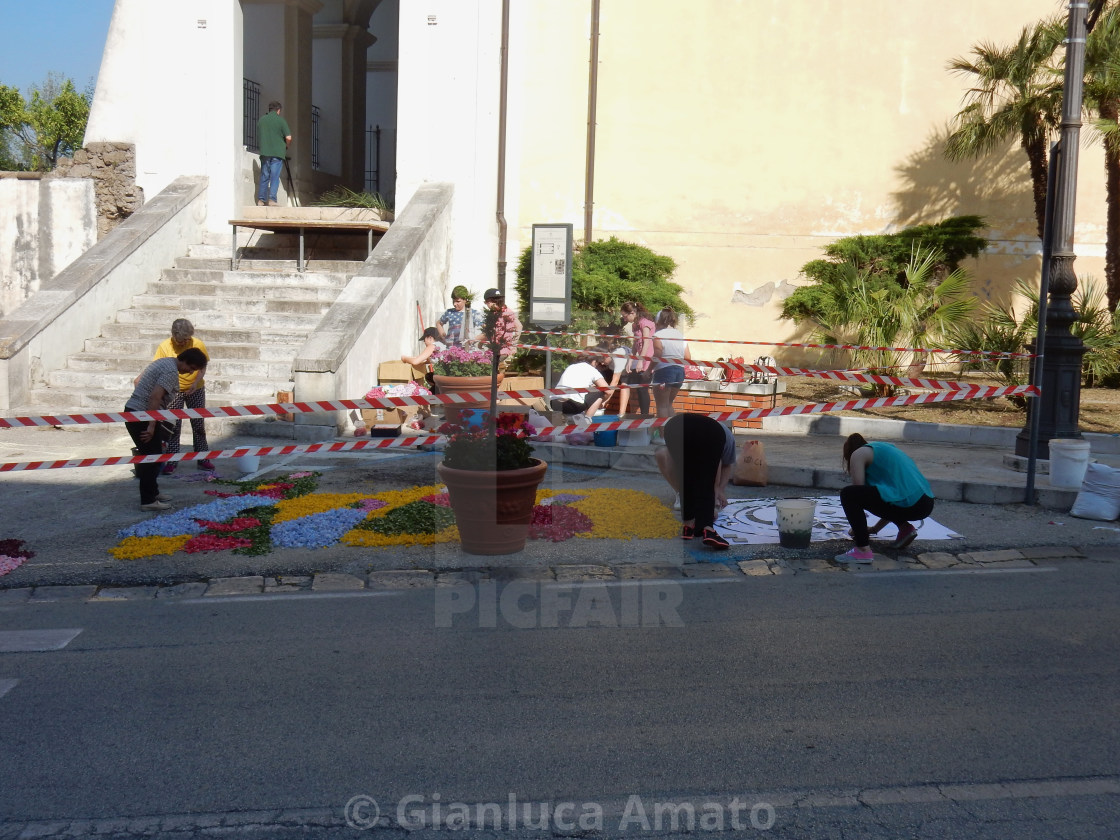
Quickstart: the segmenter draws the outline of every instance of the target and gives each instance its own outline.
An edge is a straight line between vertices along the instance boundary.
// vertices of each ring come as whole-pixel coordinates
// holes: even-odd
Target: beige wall
[[[1015,146],[986,160],[951,164],[940,153],[946,123],[959,109],[966,82],[944,70],[947,62],[981,40],[1009,43],[1024,24],[1061,10],[1050,0],[1023,0],[1012,14],[1001,0],[953,0],[932,4],[876,0],[765,4],[756,0],[692,0],[687,4],[657,0],[602,0],[594,237],[618,236],[672,256],[680,265],[677,275],[699,317],[689,334],[696,338],[798,341],[793,324],[776,320],[780,299],[800,283],[798,269],[838,236],[886,231],[968,212],[989,218],[990,253],[973,266],[978,295],[1001,294],[1015,276],[1037,277],[1039,258],[1025,157]],[[571,222],[582,239],[590,0],[535,0],[516,11],[511,73],[511,181],[518,189],[510,253],[512,267],[535,222]],[[1077,272],[1102,277],[1104,202],[1100,148],[1082,146],[1078,203]],[[725,349],[717,346],[695,356],[713,358]],[[745,347],[750,356],[769,351]]]

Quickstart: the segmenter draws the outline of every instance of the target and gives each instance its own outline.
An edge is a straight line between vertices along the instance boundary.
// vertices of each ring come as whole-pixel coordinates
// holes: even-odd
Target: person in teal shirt
[[[870,546],[870,533],[879,531],[888,521],[898,527],[898,535],[891,548],[902,549],[910,545],[917,536],[917,529],[910,523],[930,517],[934,504],[934,495],[929,483],[911,458],[894,445],[886,442],[868,442],[857,432],[846,439],[843,449],[843,461],[852,483],[840,491],[841,504],[850,525],[855,548],[835,558],[838,563],[872,563],[873,555]],[[866,512],[870,512],[881,518],[873,530],[868,528]]]
[[[291,142],[291,130],[281,115],[281,102],[271,101],[268,112],[258,120],[258,136],[261,168],[256,205],[278,206],[277,200],[281,169],[287,156],[287,150]]]

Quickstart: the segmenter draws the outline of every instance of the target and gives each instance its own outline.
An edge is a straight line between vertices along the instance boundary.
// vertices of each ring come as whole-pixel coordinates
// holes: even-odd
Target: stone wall
[[[41,173],[0,173],[0,317],[12,312],[39,289],[42,283],[51,279],[96,242],[96,226],[94,188],[90,180],[48,178]]]
[[[135,145],[128,143],[104,142],[94,142],[76,152],[72,159],[62,158],[50,177],[92,179],[95,190],[99,240],[143,205],[144,199],[143,190],[136,184]]]

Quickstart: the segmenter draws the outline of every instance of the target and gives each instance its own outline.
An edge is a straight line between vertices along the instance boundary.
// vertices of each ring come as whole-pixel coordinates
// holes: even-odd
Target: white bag
[[[1070,513],[1073,517],[1105,521],[1116,520],[1120,515],[1120,469],[1094,462],[1087,465],[1084,479]]]

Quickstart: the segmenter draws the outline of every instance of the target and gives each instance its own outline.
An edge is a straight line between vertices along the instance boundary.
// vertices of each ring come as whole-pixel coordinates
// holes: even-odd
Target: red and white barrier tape
[[[197,418],[266,417],[288,414],[373,409],[391,409],[427,405],[449,405],[486,402],[490,399],[490,391],[475,391],[451,394],[421,395],[409,397],[369,397],[357,400],[302,402],[189,409],[169,409],[154,411],[116,412],[0,418],[0,429],[43,426],[88,425],[153,420],[168,420]],[[942,391],[970,391],[979,386],[957,381],[884,376],[847,371],[825,371],[745,365],[742,369],[778,375],[795,375],[832,380],[911,387]],[[592,389],[554,388],[499,391],[499,399],[546,399],[585,393]],[[651,386],[621,384],[618,388],[637,389]]]
[[[444,438],[440,435],[421,436],[273,447],[255,447],[173,454],[40,461],[0,464],[0,472],[69,468],[243,457],[249,455],[284,455],[300,453],[335,452],[368,449],[385,449],[436,443]],[[874,398],[825,403],[813,403],[776,408],[726,412],[713,412],[706,415],[721,422],[759,419],[770,416],[784,416],[833,412],[892,406],[904,406],[970,399],[988,399],[1012,395],[1038,396],[1039,389],[1029,386],[977,386],[964,390],[897,397]],[[588,426],[567,425],[537,429],[539,436],[611,430],[629,430],[662,426],[667,420],[655,419],[594,423]]]
[[[732,345],[851,350],[912,353],[917,354],[940,354],[997,358],[1033,358],[1035,354],[1000,351],[969,350],[942,348],[915,348],[862,345],[774,342],[718,339],[706,339],[688,338],[688,343],[709,343]],[[600,338],[613,339],[626,338],[617,334],[608,334],[560,332],[537,332],[529,330],[523,334],[555,337]],[[531,349],[545,349],[556,352],[566,349],[558,347],[534,347]],[[517,345],[525,348],[530,345]]]

